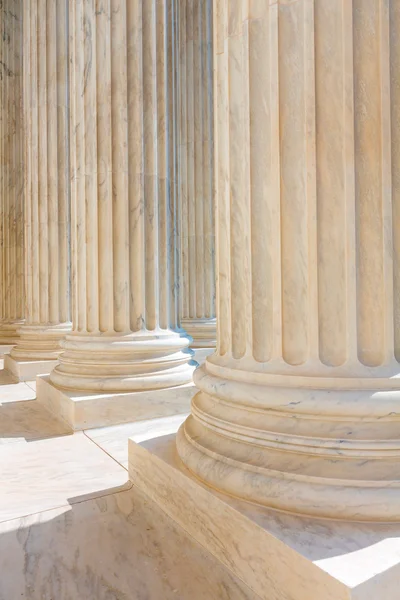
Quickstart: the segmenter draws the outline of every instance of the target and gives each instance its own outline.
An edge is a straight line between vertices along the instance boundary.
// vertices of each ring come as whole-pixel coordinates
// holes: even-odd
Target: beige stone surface
[[[234,600],[254,600],[258,598],[252,591],[173,522],[162,510],[128,482],[128,472],[118,463],[127,462],[127,437],[132,434],[139,441],[175,430],[184,417],[161,418],[157,423],[145,422],[70,434],[39,404],[32,398],[33,390],[25,383],[9,383],[9,376],[0,372],[0,444],[8,444],[0,447],[0,599],[25,598],[31,600],[55,599],[60,600],[113,600],[145,598],[151,600],[182,598]]]
[[[33,600],[55,599],[60,600],[145,600],[256,600],[260,598],[219,563],[139,491],[134,488],[130,491],[101,496],[95,499],[79,502],[0,524],[0,598],[7,600],[18,598]]]
[[[29,444],[1,445],[0,450],[0,473],[2,484],[0,499],[0,520],[5,521],[26,516],[37,512],[71,504],[86,498],[104,495],[104,489],[109,493],[129,487],[126,470],[90,441],[81,431],[71,436],[64,436],[53,439],[38,440]]]
[[[362,520],[400,520],[400,481],[398,465],[400,454],[399,306],[398,295],[399,231],[397,226],[399,205],[398,118],[400,99],[398,92],[400,10],[395,2],[315,0],[240,3],[218,0],[214,3],[215,63],[216,193],[218,332],[217,350],[193,376],[200,391],[192,402],[192,412],[177,437],[179,455],[190,470],[213,487],[260,504],[311,515]]]
[[[96,428],[85,431],[86,436],[92,440],[108,454],[127,469],[129,465],[128,456],[128,440],[131,439],[137,443],[140,443],[154,438],[163,437],[175,433],[179,427],[188,415],[186,414],[174,415],[155,418],[147,420],[132,422],[115,426]]]
[[[78,430],[95,428],[174,415],[187,414],[190,409],[190,402],[196,390],[193,383],[165,389],[131,392],[106,393],[102,392],[92,393],[82,392],[65,389],[60,389],[52,384],[48,376],[39,376],[37,380],[36,390],[38,402],[50,412],[74,430]]]

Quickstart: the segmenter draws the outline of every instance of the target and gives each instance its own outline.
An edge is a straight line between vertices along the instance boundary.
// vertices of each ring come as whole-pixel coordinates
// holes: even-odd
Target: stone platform
[[[5,355],[4,360],[4,368],[8,371],[20,381],[25,381],[34,380],[37,375],[44,375],[49,374],[54,367],[58,364],[57,360],[26,361],[16,360],[9,355]]]
[[[0,371],[0,570],[0,600],[57,600],[142,600],[257,600],[258,596],[203,548],[130,481],[128,475],[128,438],[132,437],[139,443],[155,436],[163,436],[175,431],[186,415],[178,415],[73,433],[68,426],[52,416],[35,398],[35,382],[17,383],[5,371]]]
[[[129,469],[131,480],[155,502],[188,533],[260,597],[264,600],[397,600],[399,596],[400,568],[400,524],[387,524],[355,523],[306,518],[272,510],[223,495],[203,484],[190,473],[179,459],[175,443],[175,433],[139,443],[132,439],[129,448]]]
[[[80,430],[119,424],[151,418],[157,418],[190,412],[190,401],[196,389],[193,383],[168,389],[128,393],[95,393],[76,392],[54,386],[50,381],[48,376],[37,377],[37,397],[39,402],[49,411],[61,419],[73,430]]]

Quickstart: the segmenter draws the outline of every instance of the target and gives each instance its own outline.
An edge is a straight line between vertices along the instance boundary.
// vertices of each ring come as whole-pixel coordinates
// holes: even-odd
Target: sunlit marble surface
[[[87,438],[82,432],[71,436],[65,436],[37,441],[26,444],[3,445],[0,449],[0,481],[2,482],[0,496],[0,522],[80,501],[85,497],[104,494],[104,490],[111,491],[129,486],[126,470]]]
[[[148,420],[108,427],[99,428],[85,431],[85,434],[118,462],[128,469],[128,443],[129,437],[138,443],[154,438],[165,436],[175,432],[187,417],[187,414],[182,414],[169,417]]]
[[[265,600],[378,600],[397,600],[400,577],[400,524],[354,523],[301,517],[269,509],[226,496],[204,485],[187,470],[177,455],[174,435],[146,440],[138,444],[131,440],[129,450],[129,469],[131,480],[156,502],[191,535]]]
[[[188,535],[137,488],[128,481],[127,462],[128,436],[140,442],[175,431],[187,414],[75,433],[64,427],[34,399],[35,393],[31,383],[11,383],[7,376],[0,372],[0,512],[0,600],[14,600],[18,598],[33,600],[209,600],[256,600],[260,598]]]
[[[110,495],[1,524],[0,529],[0,600],[28,599],[33,600],[192,600],[256,600],[257,596],[204,550],[138,490],[134,488],[130,491]]]
[[[37,385],[36,389],[38,401],[49,411],[69,425],[74,430],[84,430],[93,428],[113,426],[119,424],[168,416],[186,414],[190,411],[190,402],[196,389],[193,383],[172,388],[124,393],[93,393],[77,392],[65,389],[60,389],[54,386],[47,376],[37,377]]]

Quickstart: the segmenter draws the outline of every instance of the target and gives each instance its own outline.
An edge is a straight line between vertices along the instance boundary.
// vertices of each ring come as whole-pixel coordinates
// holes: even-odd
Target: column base
[[[375,522],[400,521],[400,446],[399,417],[400,387],[398,378],[321,377],[295,376],[232,369],[220,364],[214,353],[195,373],[194,380],[199,390],[191,403],[191,414],[177,435],[177,448],[180,458],[196,477],[223,493],[270,508],[314,517]]]
[[[188,471],[177,456],[175,435],[143,442],[139,445],[129,439],[129,478],[207,550],[263,599],[320,600],[393,600],[398,597],[398,583],[400,575],[400,524],[353,523],[301,517],[255,505],[226,496],[204,485]]]
[[[91,394],[116,394],[128,392],[132,393],[178,387],[192,382],[193,372],[197,365],[193,359],[193,351],[188,348],[190,340],[184,331],[161,330],[148,332],[147,330],[123,335],[118,333],[97,335],[85,334],[74,332],[67,336],[61,345],[64,349],[59,358],[59,363],[50,376],[51,381],[56,387],[75,391],[79,390]]]
[[[39,375],[49,375],[53,368],[58,364],[58,360],[16,360],[9,355],[6,355],[4,361],[4,369],[8,371],[20,381],[25,381],[34,380]]]
[[[23,325],[18,331],[20,338],[11,353],[12,358],[19,362],[39,362],[54,361],[57,365],[58,357],[62,351],[61,344],[63,339],[71,330],[71,323],[62,323],[54,325],[49,324],[45,325]],[[51,371],[42,371],[43,375]]]
[[[0,349],[3,345],[6,346],[14,346],[18,341],[20,337],[18,329],[23,325],[23,321],[12,321],[10,322],[4,322],[0,323]]]
[[[160,390],[118,393],[73,391],[55,386],[47,376],[38,376],[37,381],[37,401],[58,418],[67,423],[73,431],[113,425],[180,414],[187,414],[190,410],[190,401],[196,390],[193,383],[183,385]]]
[[[188,334],[193,339],[191,346],[192,349],[196,349],[203,348],[201,349],[211,348],[215,351],[216,343],[216,318],[183,318],[181,324],[181,325]]]

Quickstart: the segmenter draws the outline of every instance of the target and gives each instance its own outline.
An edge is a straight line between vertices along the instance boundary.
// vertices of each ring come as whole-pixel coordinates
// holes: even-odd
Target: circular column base
[[[22,319],[17,321],[4,321],[0,323],[0,345],[15,345],[18,341],[20,337],[18,331],[21,326],[24,322]]]
[[[127,392],[162,389],[191,383],[194,370],[198,364],[192,359],[194,353],[188,347],[190,341],[183,332],[168,330],[161,330],[157,332],[142,332],[134,334],[120,335],[101,334],[97,336],[74,333],[68,335],[62,343],[64,350],[59,359],[59,364],[51,373],[50,378],[52,383],[61,388],[83,391],[100,392]]]
[[[64,323],[56,325],[24,325],[18,330],[19,338],[16,345],[12,350],[10,354],[13,359],[23,361],[57,360],[62,350],[60,343],[71,330],[71,323]]]
[[[299,376],[293,388],[290,376],[265,375],[265,385],[251,383],[244,373],[224,372],[232,378],[217,377],[207,372],[207,363],[195,373],[195,383],[201,390],[192,400],[192,414],[182,426],[177,436],[177,450],[184,464],[199,478],[214,488],[254,503],[286,511],[318,517],[362,521],[400,521],[400,385],[393,380],[327,379],[323,388],[317,378],[305,377],[299,387]]]
[[[192,339],[191,347],[196,349],[201,348],[215,348],[216,344],[216,318],[185,318],[181,320],[181,325]]]

